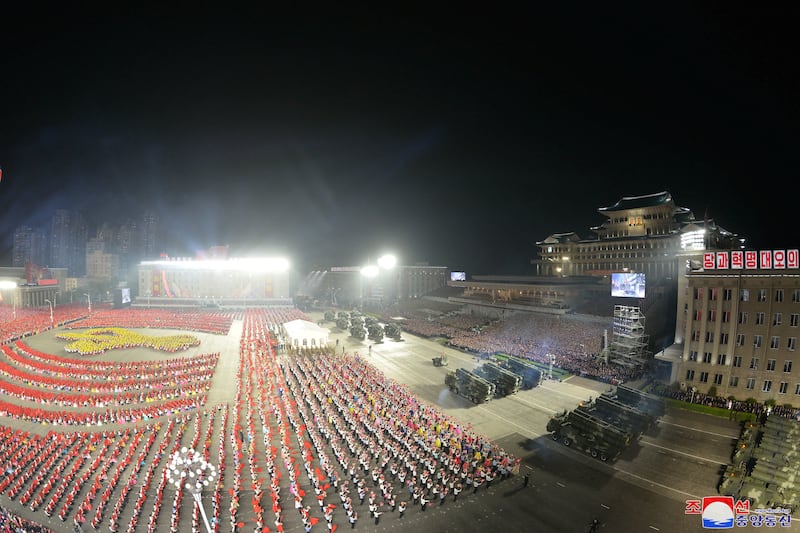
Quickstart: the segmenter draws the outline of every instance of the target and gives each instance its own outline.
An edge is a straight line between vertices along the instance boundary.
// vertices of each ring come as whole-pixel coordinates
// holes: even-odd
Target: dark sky
[[[525,274],[536,251],[534,243],[555,232],[574,231],[586,239],[604,219],[596,210],[623,197],[669,190],[677,203],[749,239],[752,248],[800,246],[798,223],[798,18],[795,10],[728,7],[725,2],[687,7],[669,3],[660,11],[634,3],[617,8],[586,2],[543,8],[466,10],[466,3],[451,11],[318,11],[312,4],[295,13],[236,11],[171,10],[160,7],[122,13],[80,11],[57,4],[36,14],[3,13],[0,107],[0,221],[3,258],[10,255],[12,229],[21,224],[43,225],[56,207],[81,209],[94,221],[118,222],[155,208],[174,240],[166,252],[176,256],[217,244],[229,244],[233,255],[287,254],[298,266],[360,264],[390,249],[407,265],[422,261],[475,273]]]

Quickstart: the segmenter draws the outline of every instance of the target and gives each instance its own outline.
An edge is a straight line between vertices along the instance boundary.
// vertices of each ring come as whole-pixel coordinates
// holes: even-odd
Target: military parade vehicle
[[[500,364],[505,368],[518,375],[521,376],[522,380],[521,388],[526,389],[530,389],[536,387],[540,383],[542,374],[541,370],[532,362],[527,361],[512,357],[508,357]]]
[[[459,368],[454,371],[449,371],[445,377],[445,383],[449,388],[454,393],[470,399],[474,403],[484,403],[492,399],[496,391],[495,385],[491,382],[480,376],[464,368]]]
[[[778,508],[785,509],[790,513],[794,512],[800,503],[800,421],[770,414],[754,434],[753,424],[746,423],[733,455],[733,464],[727,466],[718,489],[719,493],[750,502],[751,508]]]
[[[580,409],[576,409],[551,417],[547,425],[547,431],[551,433],[553,440],[558,441],[567,446],[571,446],[581,450],[603,461],[615,460],[627,447],[631,443],[632,436],[629,432],[617,427],[606,421],[596,417],[590,412]]]
[[[603,393],[595,401],[593,406],[596,411],[601,414],[601,417],[617,426],[627,430],[637,438],[655,424],[656,420],[652,415],[628,404],[621,402],[615,394],[609,393]]]
[[[481,376],[494,384],[496,388],[495,394],[499,397],[507,396],[517,392],[520,388],[522,381],[522,377],[504,368],[492,361],[488,361],[476,369],[475,373]]]
[[[448,366],[449,362],[446,354],[442,353],[442,354],[436,357],[432,358],[433,366],[438,367]]]
[[[615,394],[618,400],[626,404],[634,407],[648,414],[654,418],[658,418],[664,415],[666,408],[666,404],[663,398],[657,395],[645,392],[641,390],[620,383],[616,388]]]

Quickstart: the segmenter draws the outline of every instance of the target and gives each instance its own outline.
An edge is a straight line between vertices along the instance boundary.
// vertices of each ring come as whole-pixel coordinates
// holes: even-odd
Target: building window
[[[788,382],[780,382],[779,387],[779,391],[778,389],[779,394],[786,394],[788,390]]]
[[[716,319],[716,311],[714,310],[709,310],[708,315],[708,321],[714,322]]]
[[[763,302],[767,301],[767,290],[765,289],[759,289],[757,299],[758,302]]]
[[[709,382],[708,381],[709,373],[707,372],[701,372],[700,375],[700,382],[705,383]]]
[[[755,378],[748,378],[746,382],[745,388],[748,390],[753,390],[755,387]]]
[[[738,317],[738,323],[741,324],[746,324],[747,322],[747,312],[739,312]]]
[[[765,313],[763,312],[757,312],[756,315],[756,325],[763,325],[765,322]]]
[[[737,376],[731,376],[729,382],[729,386],[732,387],[738,387],[739,379],[739,377]]]
[[[709,299],[712,301],[716,301],[717,299],[718,292],[719,288],[710,288],[709,291]]]
[[[753,344],[755,348],[760,348],[762,345],[763,341],[763,337],[760,335],[754,335],[754,342]]]
[[[776,289],[775,294],[775,302],[782,303],[784,300],[784,290],[782,289]]]
[[[790,351],[794,351],[796,348],[796,337],[789,337],[788,340],[787,345],[787,349]]]
[[[721,333],[720,336],[720,344],[723,345],[727,345],[729,341],[729,334],[727,333]]]
[[[774,359],[768,359],[766,365],[766,370],[769,371],[775,371],[776,365],[776,360]]]
[[[736,343],[737,346],[744,346],[745,344],[745,335],[743,334],[737,334],[737,338]]]
[[[800,395],[800,383],[797,383],[795,387],[795,393],[796,395]]]
[[[700,338],[700,334],[699,330],[696,330],[692,332],[692,341],[694,342],[698,342]]]
[[[733,356],[732,366],[735,367],[741,368],[742,366],[742,356]]]
[[[800,314],[794,313],[790,315],[790,326],[793,327],[797,327],[800,323]]]
[[[714,341],[714,333],[711,331],[707,331],[706,334],[705,342],[709,343],[713,343]]]
[[[710,364],[712,360],[712,353],[708,352],[704,352],[703,360],[703,364],[704,363]]]
[[[753,370],[758,370],[759,363],[759,359],[757,357],[753,357],[755,358],[752,358],[750,363],[749,368]]]
[[[697,287],[699,288],[695,288],[694,293],[694,299],[697,300],[702,300],[703,290],[704,289]]]
[[[741,293],[740,294],[740,301],[745,302],[749,301],[749,289],[742,289]]]
[[[784,362],[783,369],[784,373],[790,373],[792,370],[792,360],[787,360]]]
[[[722,385],[723,379],[723,375],[721,374],[715,374],[714,379],[714,384],[717,385]]]
[[[725,365],[726,363],[726,354],[722,353],[721,353],[717,355],[717,364],[720,365]]]
[[[695,372],[694,369],[688,369],[686,373],[686,380],[689,381],[693,381]]]
[[[800,303],[800,289],[794,289],[792,292],[792,303]]]
[[[772,387],[772,381],[770,380],[764,380],[762,388],[762,392],[770,392]]]
[[[728,301],[732,300],[732,289],[724,289],[723,294],[723,300]],[[800,291],[798,291],[798,296],[800,299]]]
[[[697,351],[692,350],[692,351],[689,352],[688,360],[691,361],[696,362],[697,360]]]
[[[722,316],[722,323],[729,323],[730,321],[730,311],[722,311],[721,318]]]
[[[782,325],[782,313],[778,312],[777,311],[774,315],[773,320],[773,326],[778,326]]]

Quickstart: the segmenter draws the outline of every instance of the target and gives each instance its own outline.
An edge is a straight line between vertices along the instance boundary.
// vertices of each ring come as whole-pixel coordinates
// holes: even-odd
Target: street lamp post
[[[216,476],[216,470],[214,466],[206,461],[201,454],[194,450],[184,447],[179,451],[174,453],[168,467],[169,471],[168,476],[169,483],[174,484],[177,489],[185,488],[190,492],[202,516],[208,533],[213,533],[201,500],[201,495],[203,488],[209,486]]]
[[[84,297],[85,295],[87,297],[88,305],[88,312],[91,313],[91,297],[89,293],[84,293]]]
[[[45,302],[49,304],[50,310],[50,314],[51,328],[54,324],[53,303],[51,300],[45,298]]]
[[[696,391],[697,391],[697,388],[693,386],[691,389],[691,392],[690,403],[693,403],[693,399]]]

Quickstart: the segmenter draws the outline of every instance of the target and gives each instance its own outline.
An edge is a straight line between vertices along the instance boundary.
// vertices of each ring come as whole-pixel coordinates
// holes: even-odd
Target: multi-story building
[[[74,276],[81,276],[85,274],[86,244],[88,237],[88,226],[81,213],[60,209],[55,212],[51,220],[49,266],[67,268],[70,274]]]
[[[148,211],[143,214],[140,227],[141,249],[141,257],[145,259],[155,259],[159,257],[161,251],[160,248],[161,245],[159,235],[159,216],[154,212]]]
[[[13,238],[12,261],[12,265],[22,267],[29,263],[46,266],[48,262],[47,245],[47,234],[41,229],[28,226],[20,226],[15,229]]]
[[[233,301],[252,304],[276,302],[281,303],[291,302],[288,263],[277,259],[242,259],[200,260],[189,258],[165,258],[161,260],[140,262],[138,273],[138,293],[137,304],[150,305],[167,305],[182,301],[187,305],[195,305],[207,302],[222,305],[238,305]]]
[[[752,398],[760,402],[771,400],[779,405],[788,404],[800,407],[800,358],[797,341],[800,336],[800,253],[796,250],[771,250],[755,252],[746,251],[707,253],[702,265],[691,268],[685,277],[686,282],[680,292],[675,343],[663,358],[672,362],[672,381],[678,381],[682,388],[742,400]]]
[[[736,249],[741,247],[742,239],[718,226],[711,220],[697,220],[688,208],[677,206],[668,191],[648,195],[624,197],[611,206],[598,208],[598,212],[608,219],[601,225],[591,228],[596,238],[582,239],[575,233],[556,233],[537,243],[540,257],[532,261],[537,275],[561,277],[584,276],[603,276],[615,272],[627,271],[644,273],[650,283],[666,279],[675,280],[682,271],[681,263],[691,251],[699,253],[706,249]]]

